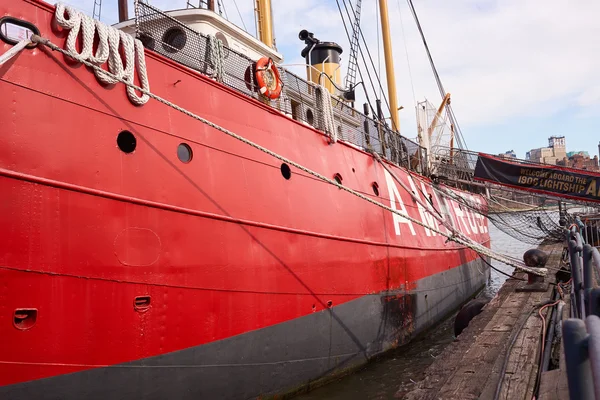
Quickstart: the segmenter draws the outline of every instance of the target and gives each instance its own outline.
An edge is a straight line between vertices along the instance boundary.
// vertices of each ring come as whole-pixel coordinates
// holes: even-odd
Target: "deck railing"
[[[595,287],[600,275],[600,254],[597,249],[586,243],[574,225],[567,233],[567,246],[571,267],[572,284],[571,289],[571,317],[563,322],[562,331],[570,399],[600,399],[600,288]]]
[[[136,36],[143,42],[145,47],[210,77],[216,77],[216,61],[212,56],[208,36],[195,31],[179,21],[151,5],[139,2],[136,12]],[[356,110],[336,96],[332,96],[335,126],[337,137],[361,149],[375,152],[389,161],[423,174],[428,174],[427,152],[425,148],[390,129],[385,120],[374,119]],[[280,98],[272,101],[265,100],[260,94],[253,75],[255,62],[243,54],[225,45],[223,63],[224,74],[222,83],[245,95],[265,102],[282,113],[309,126],[322,130],[325,125],[322,111],[317,108],[316,85],[301,78],[284,68],[278,67],[284,86]]]

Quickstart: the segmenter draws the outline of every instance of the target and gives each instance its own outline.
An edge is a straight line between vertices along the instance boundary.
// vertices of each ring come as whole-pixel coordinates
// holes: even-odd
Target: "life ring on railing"
[[[255,69],[255,77],[259,88],[259,92],[266,97],[272,100],[276,100],[280,96],[283,85],[277,68],[274,64],[272,59],[268,57],[263,57],[257,61]]]

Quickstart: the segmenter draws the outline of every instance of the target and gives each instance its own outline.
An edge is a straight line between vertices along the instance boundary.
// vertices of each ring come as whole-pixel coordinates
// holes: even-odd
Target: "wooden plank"
[[[516,280],[507,280],[497,295],[469,325],[456,341],[450,344],[425,372],[425,379],[417,384],[414,390],[407,394],[404,398],[409,400],[426,399],[460,399],[493,398],[497,386],[509,343],[514,331],[527,319],[512,348],[508,361],[500,398],[531,400],[537,375],[542,322],[536,311],[531,312],[537,304],[550,299],[553,289],[551,285],[546,292],[516,292],[515,289],[526,283]],[[563,244],[544,246],[543,250],[551,253],[549,267],[558,268]],[[527,274],[519,273],[515,277],[525,279]]]
[[[504,381],[500,395],[500,399],[531,399],[538,369],[537,365],[540,355],[539,350],[542,322],[537,314],[535,313],[529,317],[523,328],[518,336],[509,356]]]

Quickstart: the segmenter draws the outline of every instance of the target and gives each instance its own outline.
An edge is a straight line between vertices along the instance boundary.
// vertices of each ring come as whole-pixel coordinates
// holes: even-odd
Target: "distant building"
[[[566,157],[556,163],[559,165],[568,167],[593,171],[600,171],[599,164],[598,156],[595,155],[592,159],[586,151],[579,151],[577,152],[569,152]]]
[[[513,149],[504,153],[499,154],[498,156],[504,158],[517,158],[516,154]]]
[[[566,142],[564,136],[551,136],[548,140],[549,145],[548,147],[533,149],[526,154],[526,159],[534,162],[557,165],[557,161],[562,160],[567,157],[566,150]]]
[[[566,157],[569,158],[573,156],[578,154],[589,158],[590,156],[588,152],[586,151],[572,151],[566,153]]]

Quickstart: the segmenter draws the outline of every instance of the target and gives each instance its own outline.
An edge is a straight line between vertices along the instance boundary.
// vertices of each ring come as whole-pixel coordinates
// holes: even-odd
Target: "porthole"
[[[188,144],[182,143],[178,145],[177,151],[177,155],[180,161],[184,163],[188,163],[192,160],[193,154],[191,147]]]
[[[308,109],[306,112],[306,122],[310,123],[309,124],[314,126],[314,116],[312,112],[312,110]]]
[[[291,170],[287,163],[282,163],[280,168],[282,176],[287,180],[289,180],[291,177]]]
[[[379,188],[377,183],[375,182],[373,182],[372,185],[372,189],[375,195],[378,196],[379,196]]]
[[[117,144],[120,150],[127,154],[133,152],[136,148],[137,142],[135,136],[131,132],[124,130],[119,133],[117,139]]]
[[[165,32],[162,38],[163,46],[162,44],[164,50],[170,53],[175,53],[181,50],[185,45],[187,41],[187,37],[185,33],[182,28],[178,27],[172,27]]]
[[[334,176],[334,180],[339,184],[341,185],[342,183],[342,176],[338,173],[337,172]]]

